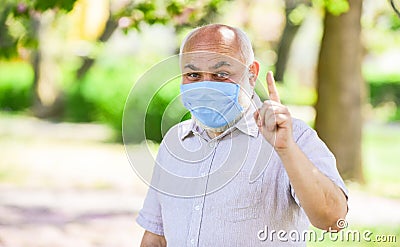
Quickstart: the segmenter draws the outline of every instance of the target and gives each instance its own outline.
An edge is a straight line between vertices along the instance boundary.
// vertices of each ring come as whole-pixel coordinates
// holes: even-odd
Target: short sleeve
[[[158,193],[155,189],[151,188],[148,189],[147,195],[145,199],[143,207],[140,211],[138,216],[136,220],[137,223],[146,230],[158,235],[164,235],[162,220],[160,203],[159,202],[157,197],[157,193]]]
[[[318,170],[326,176],[341,189],[348,199],[348,191],[337,169],[336,164],[336,160],[334,156],[323,141],[319,138],[315,130],[309,127],[307,124],[300,120],[295,119],[293,125],[293,129],[294,137],[296,141],[300,148],[314,165],[318,168]],[[292,195],[298,205],[300,205],[297,196],[296,196],[292,186],[290,186]]]
[[[143,206],[143,207],[139,212],[136,222],[146,230],[155,234],[160,235],[164,235],[164,231],[163,226],[161,205],[159,199],[159,193],[154,187],[150,186],[147,193]],[[151,184],[153,184],[157,181],[159,176],[158,167],[158,161],[161,155],[159,151],[156,159],[157,159],[152,176]]]

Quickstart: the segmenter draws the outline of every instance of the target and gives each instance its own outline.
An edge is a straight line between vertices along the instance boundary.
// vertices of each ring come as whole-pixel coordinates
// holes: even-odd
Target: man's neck
[[[213,139],[222,134],[224,132],[215,132],[208,130],[206,130],[208,136],[212,139]]]

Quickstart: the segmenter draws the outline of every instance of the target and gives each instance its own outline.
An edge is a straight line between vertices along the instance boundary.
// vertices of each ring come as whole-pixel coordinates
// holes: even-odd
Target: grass
[[[364,170],[364,174],[367,182],[363,189],[370,193],[393,198],[400,198],[400,180],[399,176],[400,172],[400,157],[398,153],[399,151],[400,137],[400,125],[367,125],[364,130],[363,148]]]

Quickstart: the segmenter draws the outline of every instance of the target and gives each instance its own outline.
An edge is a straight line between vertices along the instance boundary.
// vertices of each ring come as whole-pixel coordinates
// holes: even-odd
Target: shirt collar
[[[259,107],[261,107],[262,103],[258,95],[255,92],[253,97],[252,102],[250,106],[247,110],[242,118],[233,126],[225,131],[221,136],[225,136],[226,134],[231,132],[236,129],[237,129],[246,134],[253,137],[257,137],[259,133],[258,127],[254,119],[253,114]],[[181,125],[179,131],[179,138],[182,140],[191,134],[197,134],[201,135],[205,132],[201,127],[197,125],[193,119],[187,124]]]
[[[179,137],[181,140],[185,139],[188,135],[196,133],[198,133],[199,132],[195,129],[199,129],[200,127],[196,125],[195,121],[192,119],[190,119],[188,124],[180,124],[178,133]]]

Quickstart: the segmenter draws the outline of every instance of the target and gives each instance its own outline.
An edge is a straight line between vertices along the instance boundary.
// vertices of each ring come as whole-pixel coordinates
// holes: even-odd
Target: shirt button
[[[195,239],[191,239],[190,241],[192,245],[193,244],[195,243]]]
[[[200,205],[196,205],[195,208],[196,211],[200,210]]]
[[[206,172],[202,172],[201,175],[202,176],[206,176],[208,174]]]
[[[214,142],[209,142],[209,147],[212,148],[216,145],[215,144]]]

